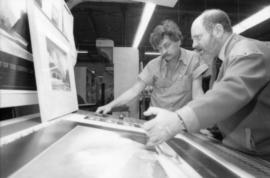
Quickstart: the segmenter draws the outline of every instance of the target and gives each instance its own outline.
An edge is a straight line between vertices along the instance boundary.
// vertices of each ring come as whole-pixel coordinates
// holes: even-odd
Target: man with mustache
[[[159,108],[150,108],[145,113],[146,115],[153,114],[157,116],[154,119],[144,124],[143,128],[147,131],[149,138],[148,145],[155,145],[167,140],[180,132],[186,131],[192,133],[204,128],[210,127],[216,123],[223,136],[222,143],[227,146],[241,151],[247,153],[259,156],[266,160],[270,160],[270,67],[270,51],[264,42],[262,42],[244,37],[233,33],[230,20],[227,14],[221,10],[215,9],[204,11],[200,16],[196,18],[191,27],[191,33],[193,41],[193,47],[202,55],[207,55],[216,56],[215,60],[219,60],[221,64],[217,77],[213,77],[214,82],[211,88],[202,96],[190,102],[185,106],[180,108],[175,112]]]
[[[151,95],[151,106],[154,106],[167,109],[171,111],[175,111],[189,102],[192,98],[202,94],[201,85],[201,75],[208,67],[204,64],[200,65],[199,55],[194,52],[184,49],[180,47],[182,42],[182,34],[178,26],[172,20],[165,20],[159,25],[155,27],[150,37],[150,42],[153,48],[159,51],[162,55],[150,61],[139,75],[136,83],[128,90],[116,99],[104,106],[98,108],[96,112],[105,114],[111,111],[113,107],[124,105],[136,97],[149,85],[153,87],[153,91]]]

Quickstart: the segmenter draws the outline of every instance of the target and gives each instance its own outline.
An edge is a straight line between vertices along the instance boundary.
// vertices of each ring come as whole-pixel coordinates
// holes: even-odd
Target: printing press
[[[26,48],[22,49],[18,43],[24,43],[1,29],[0,38],[6,41],[6,46],[0,46],[1,58],[1,67],[5,66],[7,76],[13,75],[11,66],[16,65],[15,69],[26,69],[17,71],[17,77],[23,77],[20,72],[28,73],[31,77],[36,79],[36,88],[32,82],[30,88],[20,85],[13,85],[19,82],[1,84],[0,95],[0,108],[38,104],[40,112],[0,121],[1,140],[0,145],[0,177],[23,178],[37,177],[42,178],[64,177],[69,178],[75,177],[110,178],[190,178],[205,177],[209,178],[222,177],[242,177],[246,178],[257,177],[270,177],[270,163],[255,157],[224,147],[219,140],[212,138],[200,133],[196,134],[181,133],[165,143],[150,148],[145,145],[148,139],[147,134],[141,127],[145,121],[132,117],[110,115],[100,115],[90,111],[79,110],[76,93],[73,66],[75,46],[71,36],[62,32],[52,21],[36,1],[27,0],[27,12],[29,20],[33,57]],[[69,59],[65,65],[59,65],[57,70],[57,60],[53,57],[55,54],[61,58]],[[69,11],[69,15],[67,22],[73,21]],[[35,70],[35,78],[32,69],[34,64]],[[43,25],[48,29],[39,29]],[[25,71],[30,66],[31,71]],[[3,60],[9,58],[9,62]]]
[[[147,142],[147,137],[143,130],[138,127],[141,123],[135,122],[137,119],[127,118],[123,120],[110,116],[96,116],[93,112],[79,111],[76,113],[67,115],[45,124],[40,124],[40,117],[37,115],[27,118],[18,118],[17,122],[1,124],[1,177],[46,177],[150,177],[261,177],[268,177],[270,174],[270,167],[269,163],[230,149],[223,147],[218,141],[211,139],[199,134],[194,135],[186,134],[179,134],[173,139],[154,148],[148,149],[143,145]],[[25,129],[26,125],[31,125],[32,127]],[[19,130],[14,131],[15,127]]]

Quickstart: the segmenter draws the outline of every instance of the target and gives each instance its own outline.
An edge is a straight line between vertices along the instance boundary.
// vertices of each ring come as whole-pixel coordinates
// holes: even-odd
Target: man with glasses
[[[217,76],[213,76],[214,81],[211,89],[202,96],[193,100],[183,107],[174,112],[159,108],[153,107],[146,111],[145,115],[157,115],[154,119],[144,124],[143,128],[147,131],[149,138],[148,145],[155,145],[167,140],[180,132],[187,131],[191,133],[216,124],[223,135],[222,143],[227,146],[241,151],[247,153],[258,156],[266,160],[270,160],[270,64],[270,51],[264,42],[247,38],[233,33],[230,20],[227,14],[221,10],[215,9],[204,11],[199,17],[197,17],[191,26],[191,33],[193,41],[193,46],[200,55],[208,55],[215,56],[214,62],[220,61],[216,68]]]
[[[104,106],[98,108],[96,112],[105,114],[111,111],[115,107],[123,105],[129,102],[140,94],[147,86],[153,86],[153,91],[151,95],[151,104],[149,105],[167,109],[171,111],[175,111],[186,104],[195,97],[202,95],[201,84],[201,75],[208,67],[204,64],[201,65],[199,55],[192,51],[187,50],[180,47],[182,42],[182,33],[176,23],[170,20],[165,20],[159,25],[155,27],[150,37],[150,42],[153,48],[159,51],[162,55],[150,61],[139,75],[136,83],[129,89],[116,99]]]

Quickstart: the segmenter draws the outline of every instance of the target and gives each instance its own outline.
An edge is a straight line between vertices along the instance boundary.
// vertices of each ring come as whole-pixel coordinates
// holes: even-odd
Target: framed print
[[[53,90],[66,91],[71,91],[71,87],[70,80],[69,75],[70,77],[70,71],[68,70],[67,59],[67,53],[64,51],[56,44],[50,39],[46,37],[46,45],[47,51],[49,58],[49,67],[51,79],[51,86]]]
[[[33,56],[37,87],[41,118],[43,122],[59,117],[77,110],[78,108],[73,65],[72,66],[73,56],[70,51],[70,44],[68,39],[55,27],[54,22],[49,19],[40,8],[38,4],[33,0],[28,0],[27,6],[29,18],[30,30],[32,44]]]

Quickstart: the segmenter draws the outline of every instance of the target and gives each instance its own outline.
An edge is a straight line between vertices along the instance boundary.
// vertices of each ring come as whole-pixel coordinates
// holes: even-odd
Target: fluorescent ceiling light
[[[86,50],[77,50],[77,53],[80,54],[87,54],[89,52]]]
[[[148,24],[151,18],[156,6],[156,4],[149,2],[145,4],[142,16],[140,22],[139,26],[136,33],[134,43],[133,41],[133,45],[132,47],[136,48],[138,47],[143,36],[147,26],[148,26]]]
[[[160,53],[158,52],[145,52],[145,55],[160,55]]]
[[[174,7],[178,0],[134,0],[132,1],[147,2],[152,2],[156,4],[157,5],[170,7]]]
[[[260,23],[270,18],[270,6],[268,6],[266,7],[260,11],[254,14],[241,22],[234,26],[233,27],[233,32],[237,34],[239,34],[254,26],[255,26]]]

